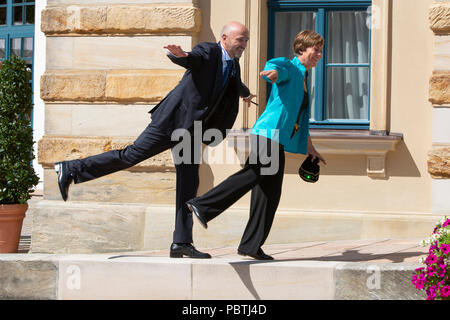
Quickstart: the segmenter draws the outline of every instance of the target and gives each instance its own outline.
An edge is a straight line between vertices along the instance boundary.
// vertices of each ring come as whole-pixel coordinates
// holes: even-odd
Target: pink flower
[[[416,288],[419,290],[423,290],[424,288],[424,281],[422,280],[417,280],[415,284]]]
[[[430,287],[427,291],[427,300],[434,300],[436,298],[436,294],[438,289],[436,285],[434,285]]]
[[[436,267],[432,266],[431,265],[428,269],[427,267],[427,277],[431,278],[436,272]]]
[[[432,264],[436,263],[437,262],[437,258],[436,255],[432,254],[431,254],[426,258],[425,263],[429,265]]]
[[[442,227],[444,228],[448,226],[449,224],[450,226],[450,218],[448,218],[444,223]]]
[[[440,293],[441,293],[441,297],[450,297],[450,286],[443,286],[445,287],[441,288]]]
[[[434,250],[438,249],[437,248],[437,244],[433,245],[431,245],[429,249],[429,254],[432,254]]]
[[[446,244],[441,244],[440,248],[441,252],[445,254],[449,254],[450,252],[450,245]]]

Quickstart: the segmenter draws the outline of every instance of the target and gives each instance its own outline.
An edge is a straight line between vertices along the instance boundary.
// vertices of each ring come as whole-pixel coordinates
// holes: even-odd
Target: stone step
[[[418,292],[411,283],[412,271],[421,266],[417,259],[426,254],[426,248],[419,249],[416,240],[398,240],[386,239],[369,241],[336,241],[263,246],[265,252],[274,256],[274,261],[258,261],[237,255],[234,248],[200,249],[211,253],[214,258],[205,260],[191,259],[172,259],[168,257],[168,250],[98,254],[73,254],[61,255],[39,254],[0,254],[0,299],[109,300],[299,300],[344,300],[348,299],[375,300],[425,300],[423,292]]]
[[[91,254],[121,251],[137,251],[166,249],[173,239],[174,217],[175,207],[171,205],[152,205],[133,203],[106,203],[71,201],[56,201],[44,199],[31,204],[24,222],[23,235],[31,235],[31,253],[44,253],[65,254],[82,253]],[[265,244],[298,243],[321,241],[395,238],[400,239],[423,239],[429,236],[436,224],[443,216],[423,213],[400,214],[365,212],[327,212],[290,209],[279,209]],[[193,235],[196,246],[210,248],[234,246],[239,244],[248,219],[248,208],[237,207],[229,209],[209,223],[207,231],[194,219]]]

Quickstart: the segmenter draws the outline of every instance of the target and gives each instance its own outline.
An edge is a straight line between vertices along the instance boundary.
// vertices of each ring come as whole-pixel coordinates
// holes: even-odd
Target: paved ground
[[[308,242],[289,244],[272,244],[263,246],[264,251],[278,261],[300,261],[304,260],[323,261],[355,262],[396,263],[419,263],[421,257],[425,257],[428,249],[420,245],[421,239],[409,239],[405,240],[397,239],[384,239],[382,240],[344,240],[313,242]],[[254,259],[247,257],[242,257],[236,253],[236,248],[232,247],[224,247],[222,248],[198,248],[199,250],[210,253],[213,258],[242,259],[241,260]],[[150,257],[169,257],[169,249],[165,250],[145,251],[129,253],[117,254],[118,255]]]
[[[405,263],[419,263],[422,256],[424,258],[429,249],[420,245],[422,239],[379,239],[377,240],[346,240],[324,241],[308,242],[285,244],[272,244],[263,246],[264,251],[268,254],[273,256],[276,260],[285,261],[299,261],[303,260],[326,261],[353,262]],[[213,258],[226,258],[247,260],[252,258],[239,256],[236,252],[237,247],[222,247],[220,248],[198,248],[199,250],[210,253]],[[21,241],[19,245],[19,253],[27,253],[30,247],[31,240],[32,214],[27,214],[23,224]],[[165,257],[169,257],[169,249],[164,250],[135,252],[122,254],[134,256]],[[42,196],[35,196],[30,201],[40,201]]]

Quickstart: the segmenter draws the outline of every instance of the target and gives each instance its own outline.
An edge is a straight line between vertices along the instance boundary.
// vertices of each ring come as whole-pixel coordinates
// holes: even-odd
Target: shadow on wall
[[[323,154],[324,157],[329,165],[325,166],[321,165],[321,175],[334,175],[357,176],[367,176],[367,157],[364,155],[341,155]],[[397,146],[395,151],[388,152],[386,159],[386,180],[390,177],[420,177],[421,175],[419,170],[415,162],[404,141],[400,141]],[[285,173],[288,174],[297,174],[298,169],[305,157],[302,155],[295,155],[287,154]]]
[[[198,0],[198,6],[201,10],[202,16],[202,27],[200,33],[198,34],[198,38],[199,42],[216,42],[216,40],[213,32],[211,28],[211,0]]]
[[[321,175],[340,176],[367,176],[367,157],[364,155],[343,155],[323,154],[329,165],[325,166],[321,165]],[[420,172],[413,158],[404,141],[400,141],[397,146],[395,151],[391,151],[387,154],[386,161],[386,176],[383,180],[389,180],[390,177],[421,177]],[[210,165],[206,163],[202,163],[199,170],[200,180],[200,184],[198,194],[202,194],[214,187],[215,174]],[[286,153],[285,174],[292,174],[297,175],[299,168],[306,156],[297,154]],[[239,170],[237,168],[235,172]]]

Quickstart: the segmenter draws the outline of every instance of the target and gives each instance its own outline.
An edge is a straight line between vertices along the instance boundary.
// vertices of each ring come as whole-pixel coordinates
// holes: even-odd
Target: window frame
[[[268,60],[274,58],[275,46],[275,21],[276,13],[298,11],[316,13],[316,23],[315,30],[324,37],[325,41],[324,46],[324,55],[315,68],[316,70],[316,78],[315,85],[316,91],[314,112],[316,120],[310,119],[310,128],[337,129],[356,129],[367,130],[370,128],[371,70],[371,47],[372,33],[369,29],[369,56],[369,63],[358,64],[328,64],[327,59],[327,24],[328,22],[327,15],[329,11],[367,11],[372,5],[372,0],[268,0]],[[326,69],[330,67],[341,67],[339,66],[352,67],[364,67],[368,69],[368,108],[367,119],[360,120],[356,119],[325,119],[327,91],[327,73]],[[271,85],[268,83],[267,92],[267,100],[269,96]]]

